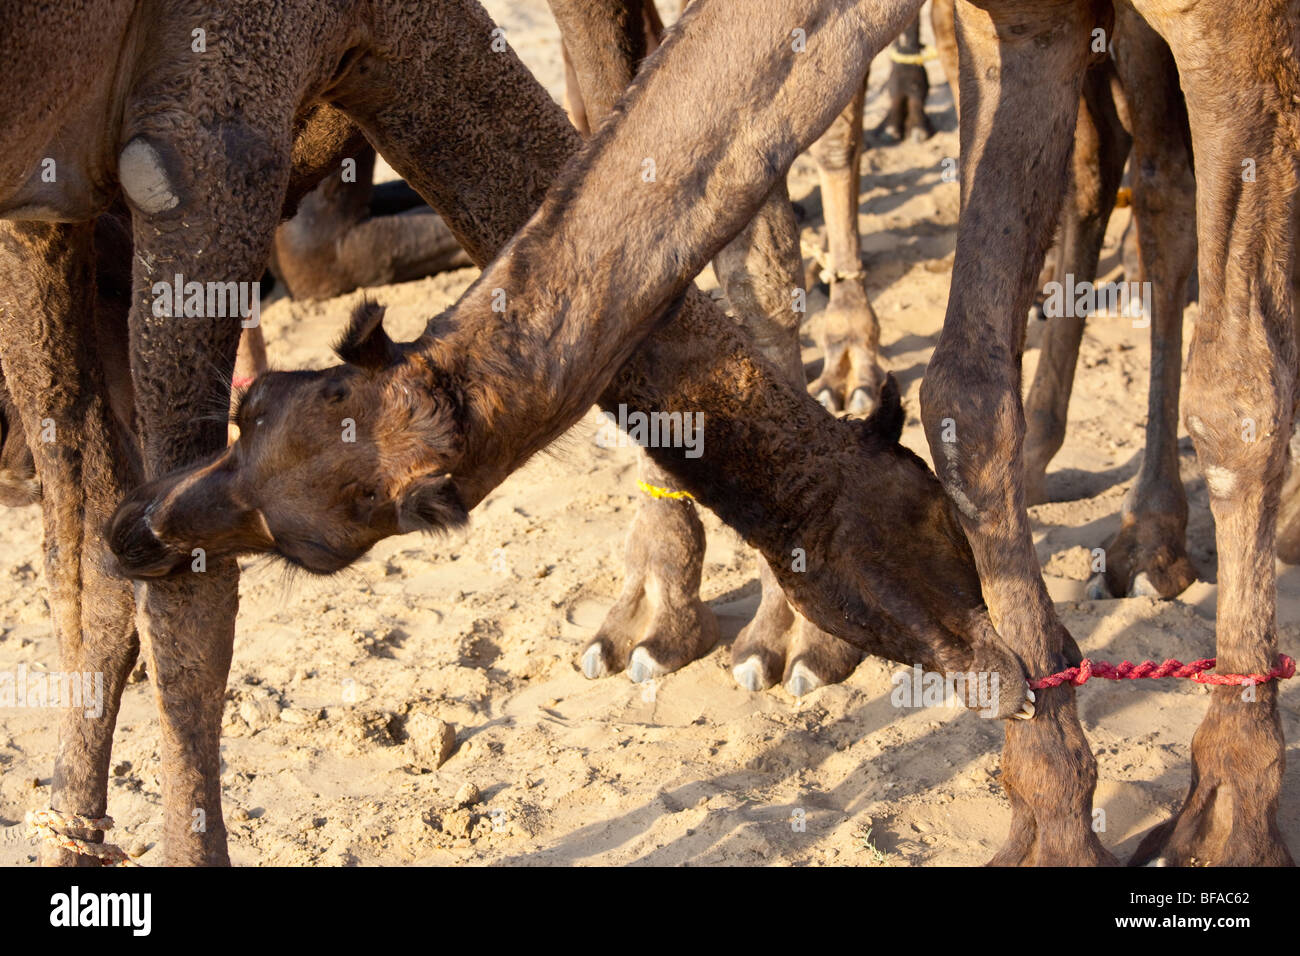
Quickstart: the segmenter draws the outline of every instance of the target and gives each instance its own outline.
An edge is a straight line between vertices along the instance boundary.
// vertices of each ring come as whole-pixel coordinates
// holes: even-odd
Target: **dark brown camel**
[[[471,263],[444,222],[401,180],[372,186],[375,150],[365,143],[355,156],[342,158],[335,171],[299,201],[294,215],[276,230],[269,268],[293,297],[312,300],[340,295],[361,287],[407,281]],[[114,413],[127,430],[134,432],[134,404],[129,367],[128,320],[131,284],[130,216],[124,205],[95,220],[96,297],[94,318],[103,374]],[[27,437],[0,372],[0,505],[19,507],[40,501],[40,485]],[[261,324],[242,330],[233,380],[242,384],[268,369]]]
[[[457,518],[520,460],[580,414],[595,390],[588,371],[628,358],[631,314],[650,324],[685,288],[689,277],[745,224],[792,162],[858,89],[861,65],[915,13],[916,0],[708,0],[686,13],[580,162],[569,167],[538,214],[462,301],[417,344],[392,350],[368,322],[360,323],[345,352],[363,367],[295,378],[271,376],[254,388],[249,415],[262,411],[258,392],[309,408],[373,406],[384,394],[396,413],[422,377],[440,404],[421,420],[434,467],[407,506],[376,491],[380,527],[358,528],[370,491],[346,478],[374,474],[376,454],[409,468],[410,444],[378,430],[369,453],[312,445],[343,488],[329,515],[344,529],[336,540],[303,542],[304,527],[320,536],[321,520],[288,522],[282,549],[328,568],[399,525],[404,512],[441,522]],[[1277,656],[1273,533],[1294,408],[1295,350],[1291,284],[1300,138],[1297,4],[1273,0],[1250,10],[1225,2],[1189,6],[1153,1],[1134,6],[1171,47],[1186,97],[1196,168],[1201,311],[1188,372],[1187,422],[1210,483],[1220,559],[1218,666],[1237,673],[1267,672]],[[923,385],[923,416],[938,470],[972,546],[992,622],[1032,675],[1060,668],[1071,642],[1042,583],[1025,513],[1019,363],[1024,323],[1063,194],[1092,30],[1113,25],[1109,6],[1089,3],[962,2],[956,7],[961,50],[962,214],[947,323]],[[1182,811],[1145,841],[1140,855],[1174,863],[1279,864],[1292,859],[1274,822],[1285,760],[1274,683],[1252,688],[1217,687],[1193,744],[1194,779]],[[1002,776],[1014,809],[1011,836],[995,863],[1098,863],[1111,861],[1088,823],[1097,766],[1075,715],[1072,687],[1040,693],[1036,719],[1008,724]],[[183,502],[247,498],[258,491],[245,483],[282,449],[251,445],[135,493],[115,516],[115,544],[143,572],[169,570],[179,562],[194,519]],[[762,511],[757,540],[783,524],[755,483],[659,456],[685,486],[742,528],[748,512]],[[538,363],[501,392],[462,372],[470,352],[446,343],[486,343],[505,333]],[[638,366],[658,349],[657,331],[615,381],[646,396],[644,408],[698,408],[697,392],[670,401],[661,391],[680,379]],[[268,478],[267,495],[230,513],[246,524],[232,546],[272,546],[271,510],[286,491]],[[535,437],[521,446],[496,438],[519,401],[543,407]],[[794,501],[805,501],[802,483],[776,454],[768,480]],[[819,623],[805,581],[774,563],[783,585]],[[632,173],[645,156],[659,157],[659,188],[646,190]],[[808,23],[810,44],[798,54],[785,43],[789,23]],[[622,208],[644,228],[608,230],[605,211]],[[503,322],[491,323],[492,289],[505,289],[511,310]],[[269,407],[260,425],[273,440],[286,427]],[[591,362],[557,361],[546,341]],[[1242,159],[1256,161],[1256,183],[1242,183]],[[724,442],[745,428],[724,415]],[[1242,441],[1243,419],[1257,423],[1256,441]],[[790,458],[813,446],[792,440]],[[872,483],[871,499],[891,487]]]
[[[131,368],[145,479],[154,478],[222,447],[222,423],[211,420],[212,376],[228,381],[240,322],[205,310],[184,317],[156,312],[156,285],[178,274],[210,285],[258,281],[281,214],[359,145],[350,117],[441,214],[474,260],[484,264],[525,221],[578,143],[575,132],[513,55],[492,50],[492,24],[472,2],[449,2],[420,14],[373,5],[346,10],[308,0],[275,8],[256,22],[219,12],[201,28],[164,4],[147,20],[108,1],[73,22],[45,5],[23,2],[0,13],[0,47],[9,62],[32,63],[3,92],[7,150],[0,164],[1,358],[18,417],[30,435],[52,419],[57,439],[32,443],[44,496],[49,588],[64,670],[103,672],[108,700],[102,719],[64,718],[51,800],[57,812],[94,818],[103,814],[112,730],[121,689],[138,650],[132,619],[135,599],[160,706],[166,861],[223,864],[227,859],[220,805],[218,734],[236,610],[236,566],[215,547],[203,573],[150,579],[137,593],[114,575],[99,532],[115,503],[135,481],[129,434],[110,411],[92,315],[92,222],[122,190],[132,216]],[[1019,667],[1001,647],[979,605],[978,581],[946,501],[919,461],[896,446],[896,401],[870,425],[834,425],[805,394],[795,393],[705,299],[691,292],[611,397],[638,407],[686,406],[705,410],[718,423],[713,438],[735,464],[713,476],[713,493],[686,475],[707,502],[727,497],[733,522],[749,529],[801,606],[861,646],[944,669],[979,669],[1003,678],[994,713],[1016,713],[1027,698]],[[493,400],[530,383],[514,379],[473,406],[472,480],[456,491],[467,505],[588,407],[654,324],[652,316],[635,311],[633,321],[598,307],[578,326],[563,307],[553,317],[563,322],[531,410],[539,432],[512,440]],[[797,459],[781,454],[774,475],[789,472],[776,498],[759,471],[740,467],[753,443],[782,445],[791,435],[799,448],[824,449],[816,483]],[[447,504],[445,483],[422,471],[404,475],[402,520],[436,518]],[[527,317],[512,306],[504,318],[514,360],[538,356]],[[466,324],[461,362],[500,355],[488,343],[501,319],[489,325]],[[126,563],[133,564],[141,515],[129,501],[115,525]],[[784,556],[811,531],[808,514],[817,515],[806,574],[787,568]],[[867,472],[881,490],[867,506],[839,497]],[[898,521],[910,526],[906,556],[878,533]],[[396,531],[397,501],[389,500],[373,515]],[[103,833],[74,823],[65,834],[95,844]],[[88,858],[49,848],[48,863],[83,864]],[[420,446],[384,449],[410,467]],[[882,45],[897,23],[873,27],[869,41]],[[71,55],[85,67],[74,75],[52,68]],[[237,449],[260,443],[256,417]],[[861,548],[874,540],[879,561],[862,565]],[[759,325],[752,337],[774,341],[783,333]],[[640,237],[635,256],[665,252]],[[680,294],[702,262],[674,280]],[[227,114],[211,106],[234,100],[244,109]],[[61,171],[54,180],[41,177],[48,158]],[[562,366],[573,379],[548,386]],[[622,173],[606,168],[599,177],[614,184]]]
[[[1131,143],[1132,207],[1139,240],[1140,281],[1151,284],[1151,313],[1134,322],[1135,328],[1149,322],[1152,354],[1145,453],[1136,479],[1125,500],[1121,528],[1104,546],[1106,566],[1090,585],[1092,596],[1131,595],[1174,597],[1197,577],[1186,553],[1187,500],[1179,474],[1177,434],[1182,354],[1182,316],[1196,251],[1195,190],[1187,112],[1174,59],[1166,42],[1131,9],[1120,7],[1111,39],[1113,56],[1089,71],[1080,108],[1074,158],[1055,270],[1059,278],[1091,279],[1096,273],[1101,244]],[[1029,504],[1045,500],[1045,470],[1063,442],[1070,391],[1086,316],[1070,314],[1048,318],[1037,374],[1025,403],[1027,426],[1025,445],[1026,493]],[[1125,91],[1122,98],[1111,95],[1117,86]]]
[[[624,587],[599,630],[580,655],[584,674],[595,679],[625,668],[634,681],[648,680],[676,669],[708,651],[717,640],[717,623],[699,595],[705,535],[689,501],[653,497],[641,502],[627,541]],[[826,408],[866,415],[873,409],[885,378],[878,358],[879,326],[867,294],[857,225],[864,96],[858,94],[810,149],[818,163],[830,248],[822,278],[830,285],[830,303],[817,322],[825,370],[808,388]],[[590,129],[589,112],[599,121],[636,71],[642,57],[657,48],[663,29],[652,3],[552,4],[565,36],[566,106],[580,132]],[[797,318],[789,298],[798,271],[797,232],[787,213],[771,199],[753,225],[715,259],[715,270],[740,315],[747,317],[766,355],[801,383]],[[732,647],[733,674],[741,685],[754,692],[780,682],[795,696],[848,676],[862,657],[859,651],[810,625],[790,607],[768,568],[760,566],[763,596],[754,620],[743,629]],[[908,60],[920,39],[916,20],[892,47],[897,51],[890,80],[896,99],[890,111],[909,135],[929,134],[923,110],[926,85],[924,67]],[[651,487],[664,488],[667,477],[643,454],[639,458],[640,480]],[[583,43],[580,71],[568,47]],[[598,34],[589,37],[587,24],[601,24]],[[583,95],[583,84],[599,93]]]

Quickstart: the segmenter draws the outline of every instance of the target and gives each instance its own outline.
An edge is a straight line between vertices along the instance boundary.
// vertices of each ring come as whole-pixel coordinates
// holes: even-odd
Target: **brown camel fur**
[[[648,680],[678,668],[708,651],[717,640],[717,621],[698,596],[704,545],[704,532],[689,501],[660,498],[642,501],[627,540],[624,587],[598,632],[580,656],[584,673],[594,679],[625,668],[634,681]],[[830,285],[830,304],[819,318],[819,341],[825,354],[824,373],[808,388],[826,408],[867,415],[874,407],[885,378],[878,360],[879,327],[866,292],[857,225],[863,98],[858,95],[810,150],[818,162],[831,251],[824,278]],[[652,2],[576,3],[552,3],[566,38],[566,106],[580,131],[589,127],[588,114],[602,120],[644,57],[657,48],[663,30]],[[797,269],[793,221],[771,200],[743,236],[715,258],[715,269],[739,314],[748,321],[767,357],[789,371],[792,382],[802,381],[795,319],[788,297]],[[741,685],[756,691],[780,682],[795,696],[847,677],[862,657],[856,649],[816,629],[790,608],[768,568],[759,567],[764,594],[754,620],[743,629],[732,649],[733,674]],[[657,488],[671,483],[647,456],[639,455],[639,480]],[[893,86],[900,96],[918,89],[915,78],[899,81],[899,71],[925,71],[919,64],[895,63]],[[916,41],[920,28],[915,22],[895,45]],[[581,78],[569,49],[581,45]],[[582,83],[597,89],[584,97]],[[913,112],[907,127],[919,124]],[[896,112],[906,114],[906,102]]]
[[[296,213],[277,229],[270,262],[271,270],[293,298],[318,299],[344,294],[360,287],[408,281],[441,271],[472,264],[441,219],[402,181],[372,186],[375,152],[367,143],[350,162],[347,173],[329,176],[298,202]],[[133,433],[134,402],[130,376],[128,337],[131,243],[129,214],[124,205],[96,219],[95,242],[96,290],[95,322],[110,403],[119,421]],[[0,505],[19,507],[40,501],[40,486],[32,453],[0,370]],[[261,324],[242,330],[233,379],[244,384],[268,369]]]
[[[703,556],[703,529],[689,500],[647,497],[641,504],[626,542],[624,587],[598,631],[579,656],[584,673],[593,679],[624,669],[634,681],[647,680],[679,668],[707,652],[717,640],[717,622],[698,596]],[[801,313],[793,307],[792,292],[799,285],[801,268],[797,228],[783,181],[777,185],[746,229],[714,257],[713,265],[724,292],[758,349],[799,388],[804,383],[798,338]],[[732,644],[733,674],[740,684],[753,692],[781,682],[796,695],[847,677],[861,659],[861,651],[808,623],[788,602],[770,568],[759,563],[764,597],[753,619]],[[584,115],[601,122],[634,77],[646,51],[658,46],[658,18],[636,0],[552,0],[552,9],[565,39],[565,48],[583,89],[571,92],[570,101],[582,102]],[[653,487],[671,486],[672,480],[646,454],[639,454],[639,479]],[[855,211],[845,213],[856,224]]]
[[[591,368],[613,366],[632,354],[630,315],[652,325],[703,263],[743,227],[800,150],[809,145],[860,85],[859,67],[916,13],[917,0],[709,0],[687,12],[579,163],[570,166],[535,218],[427,339],[393,352],[362,324],[346,352],[366,366],[395,359],[377,381],[425,376],[450,388],[434,415],[439,452],[412,505],[428,518],[452,518],[580,412],[594,391]],[[1145,0],[1134,7],[1170,45],[1185,92],[1196,168],[1201,314],[1189,363],[1186,419],[1210,484],[1220,559],[1217,660],[1225,672],[1266,672],[1277,653],[1274,567],[1275,520],[1294,408],[1295,346],[1291,295],[1300,136],[1297,4],[1270,0],[1262,10],[1225,2],[1194,5]],[[993,624],[1032,674],[1056,670],[1071,646],[1041,579],[1025,512],[1019,362],[1025,319],[1062,200],[1092,29],[1113,26],[1106,4],[994,2],[956,7],[961,62],[962,214],[946,326],[922,387],[923,418],[941,479],[970,541]],[[1182,811],[1147,840],[1140,853],[1175,863],[1274,864],[1291,862],[1275,820],[1285,758],[1274,683],[1248,689],[1218,687],[1193,742],[1194,781]],[[1008,725],[1002,776],[1013,806],[1013,829],[997,863],[1098,863],[1112,860],[1089,825],[1096,764],[1075,716],[1073,688],[1040,693],[1037,718]],[[132,496],[115,518],[116,540],[147,569],[173,567],[178,554],[156,539],[158,518],[201,485],[204,494],[251,495],[245,479],[262,466],[251,446]],[[788,510],[768,511],[758,481],[659,456],[685,486],[742,528],[757,511],[765,543]],[[486,346],[505,326],[540,367],[497,390],[465,369],[467,339]],[[352,409],[351,389],[376,387],[361,369],[293,379],[266,378],[267,398],[291,391],[307,408],[338,399]],[[408,467],[410,445],[377,435],[370,454],[329,450],[336,478],[373,475],[376,453]],[[818,445],[793,441],[765,479],[795,502],[807,500],[787,461]],[[634,370],[662,343],[656,332],[615,381],[652,391],[675,376],[636,381]],[[505,441],[500,427],[522,403],[534,410],[534,439]],[[784,586],[818,622],[806,581],[772,563]],[[352,526],[328,547],[337,562],[374,537]],[[645,190],[633,172],[647,155],[658,158],[660,188]],[[604,213],[613,205],[644,228],[602,232]],[[812,27],[807,50],[795,54],[784,41],[790,22]],[[504,289],[511,309],[503,321],[490,322],[492,289]],[[266,530],[252,512],[236,509],[250,543]],[[396,529],[403,505],[378,496],[386,527]],[[555,342],[582,353],[587,362],[556,361]],[[646,408],[697,408],[658,393]],[[1243,157],[1255,160],[1258,180],[1248,186],[1240,178]],[[364,485],[333,505],[332,520],[344,519],[351,494],[367,495]],[[271,412],[262,420],[272,438],[285,428]],[[301,559],[312,549],[295,538],[286,546]],[[1242,441],[1246,419],[1256,424],[1255,441]],[[380,390],[400,407],[401,387]],[[872,480],[870,499],[891,489]]]
[[[50,418],[59,437],[33,445],[46,508],[47,574],[64,670],[104,673],[109,705],[99,720],[64,718],[51,799],[57,811],[102,815],[112,732],[123,683],[136,655],[133,596],[158,696],[162,736],[165,854],[169,863],[227,863],[220,799],[218,735],[236,611],[235,563],[214,547],[202,572],[149,580],[136,592],[114,575],[99,530],[133,481],[129,435],[109,410],[91,309],[92,228],[121,187],[132,213],[131,369],[146,480],[218,451],[224,440],[220,422],[208,419],[214,389],[205,368],[228,382],[240,326],[227,315],[155,315],[155,284],[179,274],[213,283],[258,281],[281,214],[359,145],[347,114],[442,215],[474,260],[484,264],[520,226],[579,143],[575,133],[512,53],[491,50],[491,21],[470,1],[441,4],[414,22],[409,8],[359,7],[341,16],[336,5],[303,1],[274,8],[256,22],[220,13],[201,29],[167,4],[138,19],[131,4],[104,1],[89,17],[69,23],[45,5],[22,3],[4,10],[0,46],[10,62],[33,63],[5,93],[6,154],[0,162],[0,291],[4,325],[0,354],[17,414],[30,435]],[[896,446],[897,401],[872,426],[835,425],[805,394],[801,398],[700,295],[688,293],[674,320],[652,334],[657,350],[628,367],[611,397],[636,406],[701,408],[717,422],[715,440],[728,467],[708,475],[714,491],[705,492],[697,463],[678,468],[682,481],[751,532],[798,603],[861,647],[947,669],[978,669],[1003,677],[994,712],[1015,714],[1027,697],[1018,665],[1000,646],[979,604],[978,580],[948,504],[919,461]],[[601,282],[586,303],[568,299],[549,313],[561,326],[547,331],[513,306],[503,319],[479,300],[489,323],[465,323],[451,355],[436,356],[465,377],[465,478],[455,493],[467,506],[591,405],[655,322],[650,314],[607,312]],[[422,521],[448,507],[445,483],[416,465],[418,446],[384,448],[403,472],[374,518]],[[822,449],[817,482],[787,449],[770,469],[744,466],[753,445],[787,448]],[[124,563],[132,565],[142,538],[134,496],[113,522]],[[443,417],[436,394],[421,389],[415,422],[435,426]],[[843,498],[852,474],[881,486],[867,506]],[[899,521],[910,526],[905,557],[877,531]],[[809,545],[808,573],[788,569],[787,553]],[[261,447],[257,415],[235,448]],[[74,75],[41,67],[70,57],[86,66]],[[511,365],[532,357],[546,366],[514,379]],[[88,858],[49,849],[46,862],[78,865]],[[683,291],[703,260],[680,271],[671,298]],[[656,258],[667,249],[642,239],[631,253]],[[526,408],[529,418],[508,430],[504,410]],[[621,172],[604,167],[595,177],[626,189]],[[867,34],[879,46],[899,24],[890,22]],[[40,177],[47,157],[63,171],[51,182]],[[103,833],[73,827],[68,834],[95,843]],[[221,52],[196,47],[203,28]],[[759,196],[732,229],[740,230],[762,202]],[[229,114],[211,106],[234,100],[244,108]],[[293,552],[294,532],[285,531],[279,545]],[[878,556],[862,563],[864,543]],[[537,334],[552,342],[543,356]]]

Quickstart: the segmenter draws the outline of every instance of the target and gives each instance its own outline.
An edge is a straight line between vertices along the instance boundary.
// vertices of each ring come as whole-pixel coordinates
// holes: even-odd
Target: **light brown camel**
[[[581,161],[568,167],[541,210],[456,307],[414,346],[391,347],[370,322],[360,322],[344,353],[363,367],[298,378],[270,376],[254,387],[247,412],[269,438],[135,493],[115,516],[115,546],[144,572],[172,569],[191,533],[183,504],[225,500],[243,526],[227,540],[232,547],[275,546],[325,567],[347,560],[411,511],[440,523],[456,519],[516,464],[578,416],[593,395],[590,368],[615,364],[632,354],[632,314],[652,325],[700,267],[737,232],[860,83],[859,67],[916,12],[915,0],[708,0],[687,11]],[[1186,93],[1196,170],[1201,309],[1189,366],[1186,420],[1210,484],[1220,560],[1218,667],[1237,674],[1268,672],[1277,656],[1273,531],[1295,404],[1295,348],[1291,285],[1297,200],[1300,10],[1295,2],[1181,4],[1143,0],[1133,6],[1170,45]],[[1042,583],[1025,510],[1019,363],[1026,315],[1061,202],[1092,30],[1112,27],[1112,10],[1106,4],[993,2],[956,6],[961,58],[962,214],[946,325],[922,387],[923,418],[940,476],[970,540],[992,622],[1032,675],[1059,669],[1071,642]],[[1275,821],[1285,756],[1274,683],[1251,688],[1216,687],[1193,745],[1194,778],[1182,811],[1146,839],[1140,853],[1174,863],[1275,864],[1292,861]],[[995,863],[1098,863],[1111,861],[1089,824],[1096,763],[1076,718],[1072,686],[1040,693],[1036,718],[1008,725],[1002,777],[1014,810],[1011,835]],[[307,453],[333,473],[342,490],[327,514],[295,515],[282,542],[269,517],[289,490],[275,483],[276,436],[287,427],[261,397],[313,407],[391,402],[368,453],[313,443]],[[756,483],[683,460],[671,462],[682,485],[757,538],[783,524]],[[504,333],[536,363],[498,390],[465,370],[467,341],[486,344]],[[407,504],[374,488],[377,525],[361,525],[370,489],[346,480],[374,474],[377,453],[406,475],[415,453],[426,476]],[[615,381],[640,391],[648,408],[699,408],[656,392],[682,380],[638,366],[660,346],[657,331]],[[424,454],[387,425],[416,393],[437,395],[437,406],[419,415]],[[534,440],[501,442],[498,427],[522,401],[540,410]],[[795,502],[807,501],[803,482],[777,454],[765,481]],[[809,578],[779,570],[782,584],[812,614]],[[648,155],[658,158],[658,188],[645,189],[633,172]],[[758,436],[724,414],[723,442],[742,433],[751,451]],[[806,24],[810,43],[799,53],[786,43],[790,25]],[[492,289],[505,289],[510,313],[492,322]],[[791,458],[814,448],[783,433]],[[628,211],[621,229],[608,228],[608,208]],[[1254,184],[1240,178],[1247,157],[1257,164]],[[1241,439],[1245,419],[1256,423],[1255,442]],[[324,543],[314,539],[341,522],[342,532]],[[245,483],[264,469],[265,488]],[[892,487],[873,482],[867,500]],[[834,548],[810,550],[834,561]]]

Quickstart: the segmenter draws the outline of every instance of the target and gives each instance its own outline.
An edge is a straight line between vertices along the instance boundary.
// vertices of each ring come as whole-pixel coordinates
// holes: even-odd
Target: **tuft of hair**
[[[354,309],[343,335],[334,347],[334,352],[340,359],[349,364],[369,369],[381,369],[390,364],[395,356],[395,346],[383,328],[382,322],[386,307],[371,299],[363,299]]]

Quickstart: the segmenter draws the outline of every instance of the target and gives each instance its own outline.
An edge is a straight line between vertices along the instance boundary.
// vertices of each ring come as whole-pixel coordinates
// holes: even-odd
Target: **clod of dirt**
[[[407,737],[408,767],[420,773],[438,769],[454,752],[456,744],[455,728],[447,722],[425,713],[416,713],[407,718],[404,728]]]
[[[482,797],[479,790],[472,782],[467,782],[458,789],[455,795],[454,800],[455,805],[460,808],[464,808],[472,806],[478,803]]]

